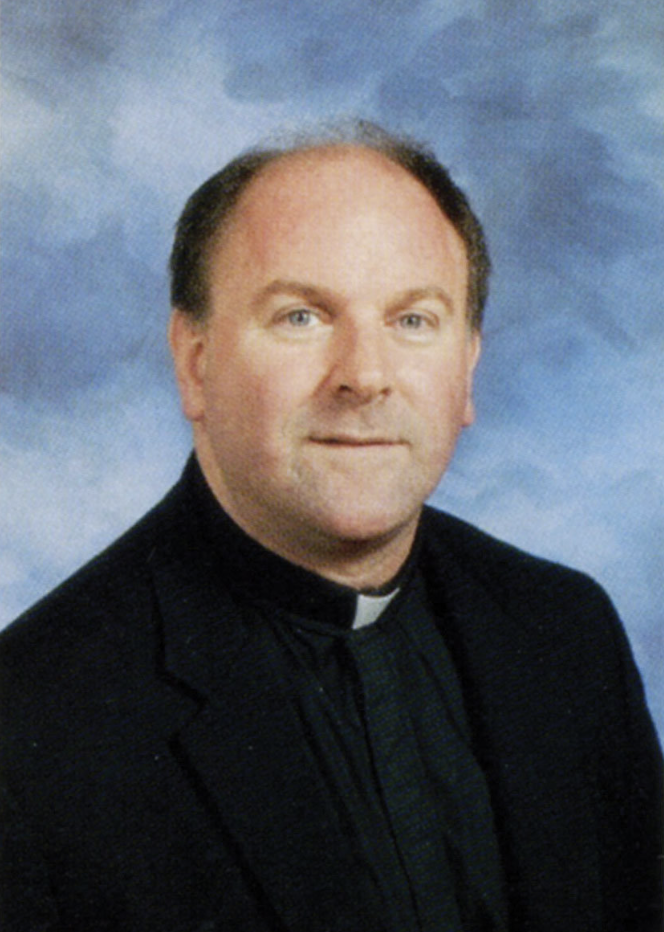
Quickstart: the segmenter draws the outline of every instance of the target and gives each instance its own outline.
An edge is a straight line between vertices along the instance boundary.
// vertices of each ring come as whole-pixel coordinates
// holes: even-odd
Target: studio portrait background
[[[137,519],[177,479],[190,447],[189,427],[180,415],[165,339],[168,305],[166,263],[175,220],[189,192],[237,152],[273,131],[351,115],[363,116],[431,144],[470,197],[486,227],[495,267],[477,386],[478,421],[465,437],[432,503],[540,555],[586,570],[607,587],[626,625],[661,736],[664,732],[662,589],[664,578],[664,10],[661,0],[321,0],[202,0],[193,4],[155,0],[5,0],[3,11],[2,353],[0,519],[0,624],[4,625]]]

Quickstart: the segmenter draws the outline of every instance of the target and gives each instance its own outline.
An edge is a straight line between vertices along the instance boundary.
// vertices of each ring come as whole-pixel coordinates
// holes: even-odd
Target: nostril
[[[381,398],[385,398],[391,394],[392,390],[391,386],[382,384],[356,383],[343,382],[338,385],[336,390],[339,397],[347,400],[353,403],[360,403],[365,404]]]

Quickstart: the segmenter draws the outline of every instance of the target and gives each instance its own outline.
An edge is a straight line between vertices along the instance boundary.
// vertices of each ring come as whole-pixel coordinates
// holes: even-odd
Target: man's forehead
[[[298,195],[302,198],[315,198],[322,184],[338,182],[360,189],[367,179],[380,176],[383,184],[389,184],[390,180],[416,186],[431,197],[424,187],[410,172],[381,152],[362,145],[349,143],[323,145],[284,154],[276,158],[261,169],[247,186],[238,203],[257,200],[269,193],[273,197],[278,197],[281,191],[291,196]]]
[[[444,235],[449,235],[450,222],[431,192],[410,172],[381,152],[357,144],[333,144],[284,154],[263,167],[245,188],[223,230],[220,242],[239,229],[251,237],[274,234],[288,237],[296,233],[299,225],[306,225],[313,217],[346,214],[355,215],[359,219],[364,211],[376,206],[390,204],[385,219],[391,224],[410,223],[418,225],[418,221],[428,217],[430,229],[437,226]]]
[[[233,213],[221,232],[210,257],[212,294],[229,293],[232,281],[263,289],[285,279],[345,294],[364,294],[368,287],[390,291],[393,303],[402,292],[438,286],[456,303],[466,300],[468,265],[465,244],[428,189],[409,172],[380,153],[360,146],[334,146],[292,153],[266,166],[244,191]]]

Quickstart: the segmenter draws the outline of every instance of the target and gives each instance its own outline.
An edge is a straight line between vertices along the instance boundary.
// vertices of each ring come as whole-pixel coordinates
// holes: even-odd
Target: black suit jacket
[[[1,637],[3,703],[2,930],[115,930],[201,932],[207,930],[380,931],[380,919],[358,890],[352,850],[311,765],[290,696],[220,580],[180,483],[156,508],[120,540],[9,628]],[[422,568],[462,683],[477,756],[488,778],[506,876],[511,929],[539,932],[659,930],[657,861],[661,820],[660,756],[640,685],[621,626],[604,594],[586,577],[530,557],[453,518],[425,509]]]

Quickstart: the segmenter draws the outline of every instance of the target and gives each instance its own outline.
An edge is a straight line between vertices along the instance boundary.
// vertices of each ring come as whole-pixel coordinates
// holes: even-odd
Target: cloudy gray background
[[[664,733],[662,590],[664,579],[664,7],[660,0],[291,0],[201,0],[191,3],[148,0],[5,0],[3,8],[4,165],[0,532],[1,624],[7,622],[130,524],[177,478],[189,448],[189,429],[180,416],[166,353],[167,287],[165,265],[173,223],[187,194],[238,150],[277,127],[350,114],[362,114],[430,142],[470,194],[486,224],[496,267],[477,392],[479,423],[464,437],[456,461],[433,502],[539,554],[585,569],[605,584],[624,618],[660,729]]]

